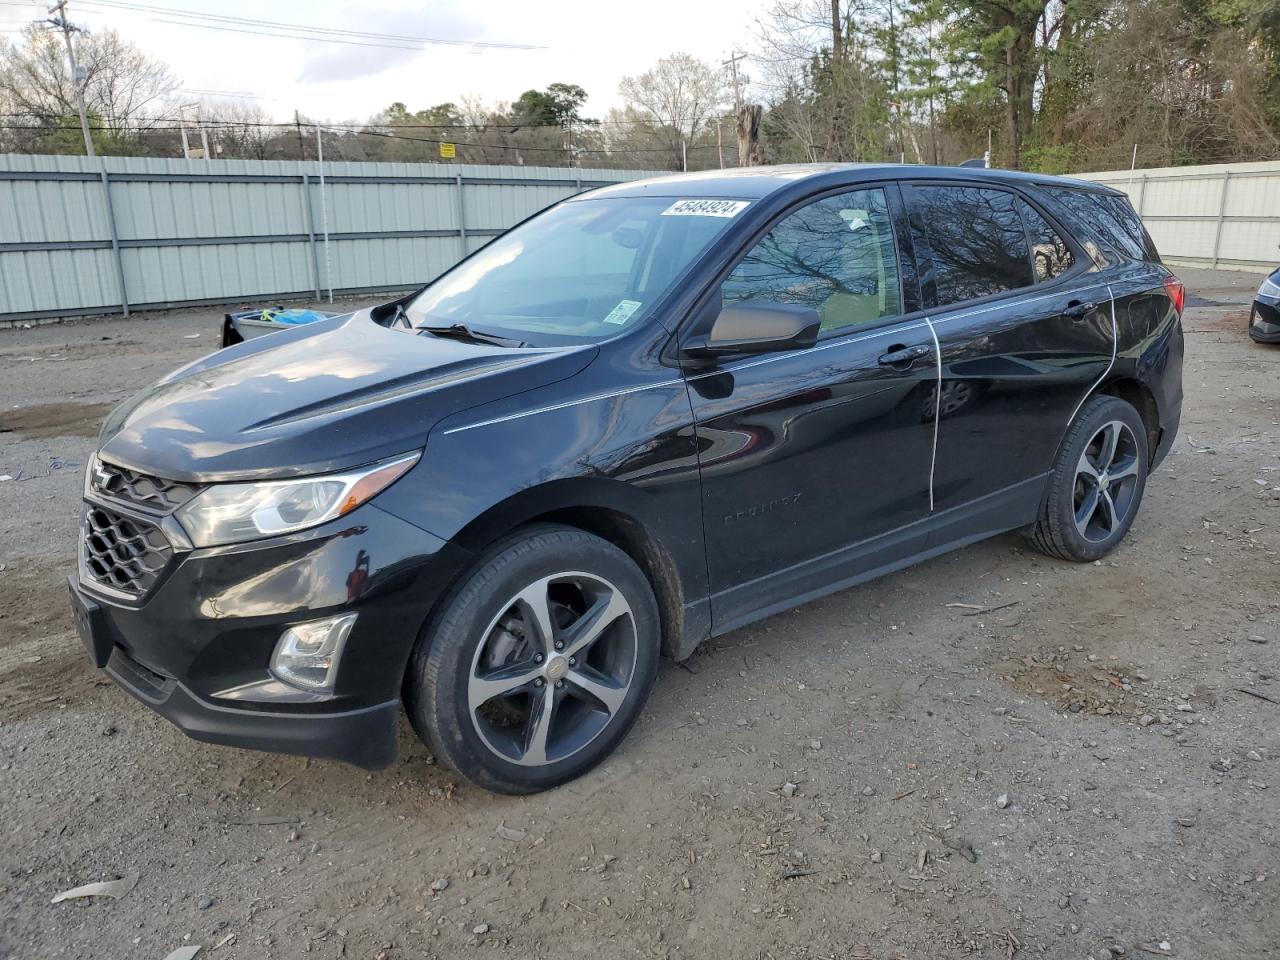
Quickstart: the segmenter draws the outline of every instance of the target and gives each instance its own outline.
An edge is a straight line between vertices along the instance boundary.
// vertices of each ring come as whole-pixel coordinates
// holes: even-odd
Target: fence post
[[[314,225],[314,215],[312,207],[309,174],[301,173],[301,179],[303,194],[303,199],[306,215],[308,241],[310,251],[313,282],[315,298],[318,302],[321,298],[318,254],[316,244]]]
[[[328,290],[328,303],[333,304],[333,272],[330,249],[329,225],[327,207],[327,196],[323,163],[323,146],[320,126],[316,123],[318,170],[319,168],[319,183],[321,202],[324,250],[325,254],[325,277]]]
[[[458,173],[455,177],[456,191],[456,203],[459,228],[460,248],[460,259],[466,258],[468,251],[468,239],[466,221],[466,209],[464,197],[464,184],[462,175]]]
[[[1138,197],[1136,207],[1136,211],[1140,217],[1143,215],[1143,209],[1145,198],[1145,194],[1148,178],[1145,172],[1141,177]]]
[[[125,319],[130,316],[130,309],[127,292],[120,245],[110,189],[109,177],[104,165],[100,172],[105,204],[105,211],[109,227],[120,298]]]
[[[1225,215],[1228,188],[1232,171],[1226,170],[1223,175],[1215,235],[1212,264],[1214,269],[1218,269],[1219,261],[1220,245]]]

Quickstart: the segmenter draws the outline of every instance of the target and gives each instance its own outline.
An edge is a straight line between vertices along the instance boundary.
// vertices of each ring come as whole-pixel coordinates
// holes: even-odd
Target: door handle
[[[902,370],[908,369],[915,361],[931,356],[933,352],[932,345],[920,344],[911,347],[895,346],[888,352],[878,357],[878,365],[885,367],[890,367]]]
[[[1092,302],[1070,301],[1063,314],[1073,320],[1080,320],[1097,307],[1096,303]]]

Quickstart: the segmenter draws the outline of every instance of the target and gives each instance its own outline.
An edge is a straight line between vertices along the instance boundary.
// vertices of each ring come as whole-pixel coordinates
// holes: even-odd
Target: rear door
[[[915,243],[921,259],[921,286],[942,356],[936,404],[938,435],[933,491],[936,516],[932,545],[975,537],[1031,521],[1037,512],[1045,476],[1076,405],[1112,362],[1114,337],[1108,289],[1080,248],[1045,213],[1017,191],[975,183],[916,183],[906,188]]]
[[[812,306],[822,318],[821,336],[815,348],[724,360],[713,369],[685,368],[697,431],[713,618],[718,632],[907,556],[923,546],[933,431],[923,412],[935,379],[936,353],[921,313],[911,254],[898,255],[907,232],[893,184],[848,190],[805,202],[778,220],[726,274],[696,314],[706,324],[728,302],[767,301]]]

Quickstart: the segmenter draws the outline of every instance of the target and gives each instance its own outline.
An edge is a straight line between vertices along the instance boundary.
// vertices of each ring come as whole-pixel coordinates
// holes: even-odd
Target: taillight
[[[1185,287],[1182,281],[1175,275],[1171,274],[1164,279],[1164,286],[1179,316],[1182,316],[1185,300]]]

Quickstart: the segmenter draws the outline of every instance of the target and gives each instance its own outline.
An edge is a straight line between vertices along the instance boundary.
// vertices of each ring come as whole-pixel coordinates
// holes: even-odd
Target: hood
[[[422,448],[432,426],[447,415],[567,378],[583,369],[598,352],[594,346],[545,349],[510,349],[384,328],[363,311],[260,337],[213,354],[179,370],[119,406],[104,423],[99,451],[106,459],[129,468],[175,480],[197,482],[304,475],[338,470]]]

